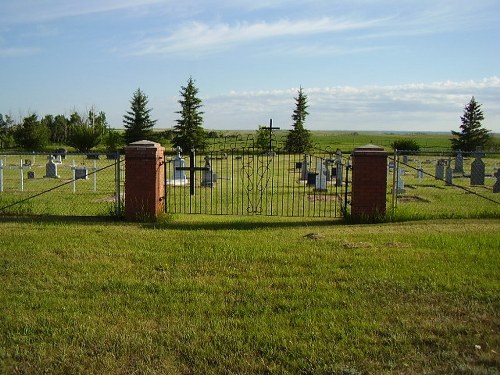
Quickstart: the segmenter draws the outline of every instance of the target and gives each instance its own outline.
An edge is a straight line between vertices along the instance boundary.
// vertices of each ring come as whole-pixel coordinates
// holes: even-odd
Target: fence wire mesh
[[[478,217],[500,217],[500,187],[499,176],[500,152],[468,152],[434,151],[415,152],[398,150],[389,160],[388,167],[391,199],[393,212],[396,216],[407,217],[447,218]]]
[[[123,157],[118,154],[89,153],[85,154],[76,153],[58,154],[36,153],[1,153],[0,158],[0,214],[31,215],[93,216],[121,216],[122,203],[124,169]]]

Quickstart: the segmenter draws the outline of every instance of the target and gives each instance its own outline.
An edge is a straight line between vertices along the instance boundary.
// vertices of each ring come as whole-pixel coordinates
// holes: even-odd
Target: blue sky
[[[179,90],[192,75],[204,104],[204,126],[208,129],[255,129],[273,118],[275,125],[289,130],[296,92],[301,85],[308,96],[310,116],[305,120],[308,129],[337,130],[447,131],[458,130],[463,109],[472,96],[481,104],[485,115],[484,127],[500,133],[500,2],[496,0],[379,0],[182,0],[1,0],[0,5],[0,113],[12,115],[17,119],[35,111],[38,115],[84,112],[92,107],[105,112],[111,127],[122,128],[122,116],[130,107],[130,99],[137,87],[146,92],[158,128],[172,128],[177,117]]]

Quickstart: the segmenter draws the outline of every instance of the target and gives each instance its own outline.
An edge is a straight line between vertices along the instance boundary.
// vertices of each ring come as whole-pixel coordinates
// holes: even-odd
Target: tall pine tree
[[[307,95],[305,95],[301,86],[298,91],[298,95],[295,99],[296,107],[292,114],[293,128],[287,135],[285,146],[285,151],[292,153],[303,153],[312,148],[311,134],[304,126],[306,116],[310,113],[306,112],[308,107],[307,100]]]
[[[137,141],[151,138],[153,134],[152,129],[156,122],[156,120],[151,120],[150,116],[151,108],[147,108],[148,102],[147,96],[138,88],[134,93],[130,102],[131,104],[131,108],[123,118],[124,127],[126,128],[124,137],[127,144]]]
[[[181,106],[181,110],[176,112],[176,113],[180,114],[180,118],[176,120],[177,123],[174,127],[173,143],[174,147],[180,146],[184,152],[188,152],[192,149],[203,151],[206,145],[207,135],[202,126],[203,122],[202,111],[199,110],[202,106],[202,100],[197,97],[198,92],[198,88],[196,88],[194,80],[190,77],[187,83],[187,86],[181,86],[180,94],[181,98],[178,102]]]
[[[464,115],[460,117],[462,123],[460,126],[462,132],[452,131],[454,138],[450,139],[452,145],[452,149],[456,151],[461,150],[461,151],[472,152],[479,148],[484,149],[487,145],[491,138],[489,130],[482,128],[481,121],[485,119],[480,105],[473,96],[469,103],[464,107]]]

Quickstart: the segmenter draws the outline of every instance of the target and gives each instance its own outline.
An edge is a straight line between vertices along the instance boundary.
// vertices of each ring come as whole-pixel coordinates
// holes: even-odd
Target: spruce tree
[[[176,113],[180,114],[180,118],[176,120],[176,124],[174,127],[174,135],[172,140],[174,147],[180,146],[184,152],[188,152],[192,149],[199,150],[205,150],[207,136],[205,131],[202,126],[203,122],[202,111],[199,110],[202,106],[202,100],[197,97],[198,92],[198,88],[196,88],[194,80],[190,77],[187,83],[187,86],[181,86],[180,94],[181,98],[178,102],[181,106],[181,110],[176,112]]]
[[[152,138],[153,133],[152,129],[156,122],[156,120],[151,120],[150,116],[151,108],[147,108],[148,102],[147,96],[138,88],[134,93],[130,102],[131,104],[131,109],[123,118],[124,127],[126,128],[124,136],[126,144],[141,140]]]
[[[456,151],[461,150],[461,151],[472,152],[479,148],[483,148],[487,145],[491,138],[489,130],[482,128],[481,121],[485,119],[480,105],[473,96],[469,103],[464,107],[464,115],[460,117],[462,123],[460,126],[462,132],[452,131],[454,138],[450,139],[452,145],[452,149]]]
[[[307,95],[305,95],[301,86],[298,91],[298,95],[295,99],[296,105],[292,115],[293,125],[293,129],[289,131],[286,139],[285,148],[286,151],[292,153],[303,153],[312,148],[312,144],[310,132],[304,127],[305,119],[308,114],[307,110],[308,106],[307,101]]]

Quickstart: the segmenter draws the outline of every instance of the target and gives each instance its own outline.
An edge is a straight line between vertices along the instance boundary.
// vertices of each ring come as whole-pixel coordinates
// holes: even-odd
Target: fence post
[[[352,154],[351,205],[351,214],[353,218],[362,219],[374,219],[385,216],[386,212],[387,169],[387,153],[381,147],[370,144],[354,149]]]
[[[163,210],[163,196],[164,172],[163,174],[164,149],[160,144],[145,140],[130,143],[125,149],[125,218],[128,220],[155,220]]]

